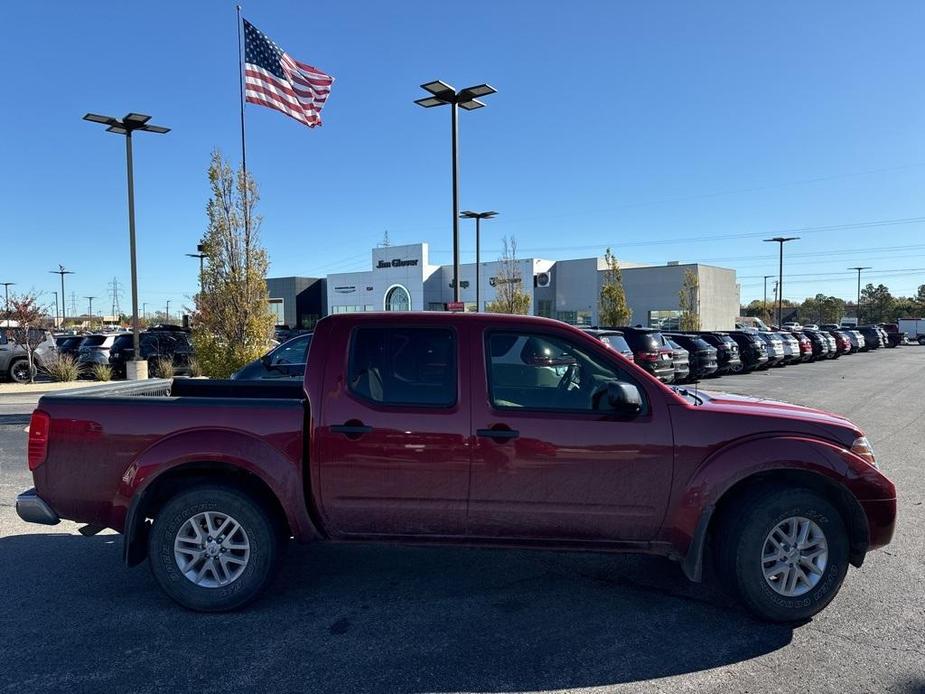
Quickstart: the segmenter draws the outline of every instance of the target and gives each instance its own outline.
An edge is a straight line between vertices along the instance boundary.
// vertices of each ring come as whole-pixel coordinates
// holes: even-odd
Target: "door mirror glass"
[[[642,397],[638,387],[632,384],[615,380],[611,380],[596,393],[596,401],[599,409],[610,409],[620,416],[627,417],[637,416],[642,411]],[[606,404],[602,406],[602,399]]]

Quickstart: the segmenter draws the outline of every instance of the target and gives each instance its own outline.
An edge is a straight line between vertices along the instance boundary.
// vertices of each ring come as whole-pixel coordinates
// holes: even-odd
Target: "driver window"
[[[495,332],[487,336],[487,360],[490,397],[493,405],[498,408],[518,408],[539,410],[606,411],[611,409],[606,393],[608,382],[616,380],[636,384],[619,368],[606,362],[581,346],[551,335]]]

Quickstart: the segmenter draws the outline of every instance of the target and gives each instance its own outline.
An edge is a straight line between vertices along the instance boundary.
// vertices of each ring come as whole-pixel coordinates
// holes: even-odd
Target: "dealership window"
[[[680,327],[680,320],[682,316],[682,311],[678,310],[650,310],[648,313],[648,327],[664,330],[678,330]]]
[[[442,302],[429,302],[427,311],[445,311],[445,304]]]
[[[395,285],[386,292],[384,307],[386,311],[411,311],[411,301],[410,294],[406,288],[400,285]]]
[[[575,324],[577,321],[577,311],[558,311],[556,314],[556,318],[561,321],[572,324]]]
[[[349,387],[352,392],[365,399],[384,405],[400,405],[449,407],[456,403],[457,392],[456,341],[454,331],[441,328],[363,327],[354,331],[352,336],[348,374]]]
[[[537,315],[543,317],[552,318],[553,316],[552,300],[544,299],[540,299],[537,303]]]
[[[275,325],[285,325],[284,299],[280,298],[269,298],[269,308],[274,317]]]

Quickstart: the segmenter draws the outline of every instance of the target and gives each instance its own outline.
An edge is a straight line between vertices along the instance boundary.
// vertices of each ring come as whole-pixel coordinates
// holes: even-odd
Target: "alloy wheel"
[[[198,586],[206,588],[224,587],[232,583],[242,575],[250,560],[250,541],[244,528],[231,516],[215,511],[197,513],[180,526],[174,541],[174,555],[177,566],[186,578]]]
[[[799,597],[811,591],[820,581],[825,571],[828,558],[828,544],[824,532],[813,520],[800,516],[793,516],[780,521],[768,534],[763,545],[761,556],[761,563],[763,574],[768,585],[776,592],[785,597]]]

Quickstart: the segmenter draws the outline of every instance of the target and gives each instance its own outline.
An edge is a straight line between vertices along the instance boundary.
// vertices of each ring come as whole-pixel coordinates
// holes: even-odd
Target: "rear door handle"
[[[371,426],[356,424],[358,425],[348,424],[343,425],[332,425],[329,430],[334,433],[341,433],[350,436],[356,436],[373,431]]]
[[[491,438],[497,440],[510,440],[519,437],[519,431],[508,429],[478,429],[476,433],[478,437],[485,438]]]

